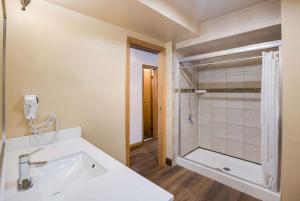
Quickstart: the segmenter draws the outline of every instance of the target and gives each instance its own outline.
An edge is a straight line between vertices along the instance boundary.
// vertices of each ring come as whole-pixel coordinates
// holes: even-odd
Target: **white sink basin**
[[[62,200],[66,191],[72,190],[72,186],[73,187],[81,185],[106,173],[108,171],[103,166],[93,160],[90,156],[83,152],[79,152],[81,153],[76,154],[52,161],[48,161],[47,165],[40,167],[36,168],[32,168],[33,185],[38,188],[42,196],[43,200]]]

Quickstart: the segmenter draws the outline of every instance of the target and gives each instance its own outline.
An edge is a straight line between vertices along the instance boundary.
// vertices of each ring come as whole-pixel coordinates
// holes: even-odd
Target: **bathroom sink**
[[[32,168],[32,176],[34,184],[39,190],[42,196],[43,200],[63,200],[65,192],[72,190],[72,188],[83,184],[99,177],[107,172],[105,168],[90,157],[90,156],[83,152],[82,152],[62,158],[56,160],[50,161],[46,165],[42,167]]]

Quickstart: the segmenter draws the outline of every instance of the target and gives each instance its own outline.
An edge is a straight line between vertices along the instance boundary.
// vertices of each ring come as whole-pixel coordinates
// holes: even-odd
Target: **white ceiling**
[[[163,42],[172,41],[176,42],[188,39],[199,35],[201,22],[222,16],[254,5],[260,3],[267,1],[268,0],[46,0],[46,1],[89,16],[138,32],[147,35]]]
[[[196,19],[198,23],[199,23],[231,13],[240,10],[253,6],[257,4],[262,3],[267,1],[269,0],[167,0],[171,3],[175,5],[174,6],[183,13],[187,15],[189,15],[193,18]]]
[[[172,40],[173,41],[185,40],[186,39],[197,36],[197,35],[185,27],[180,25],[179,24],[140,2],[136,0],[45,0],[49,2],[66,8],[110,23],[152,37],[156,39],[164,42]]]

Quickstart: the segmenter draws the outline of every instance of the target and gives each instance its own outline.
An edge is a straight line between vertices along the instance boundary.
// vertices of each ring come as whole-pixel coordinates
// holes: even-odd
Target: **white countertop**
[[[173,201],[173,196],[155,184],[141,176],[107,154],[80,137],[75,138],[61,141],[49,145],[45,145],[43,150],[35,154],[31,157],[31,161],[41,161],[45,160],[49,161],[81,152],[85,152],[97,162],[105,167],[108,171],[104,174],[82,185],[72,194],[71,199],[73,201],[153,201]],[[25,153],[29,153],[37,148],[35,147],[26,148],[8,151],[6,157],[6,165],[5,186],[4,201],[43,201],[37,186],[34,185],[31,189],[23,192],[17,192],[18,166],[18,156]]]

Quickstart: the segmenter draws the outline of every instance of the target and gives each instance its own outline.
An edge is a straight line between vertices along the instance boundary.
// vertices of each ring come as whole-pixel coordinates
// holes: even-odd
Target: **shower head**
[[[31,0],[20,0],[22,7],[20,8],[24,11],[25,11],[27,6],[30,4]]]

